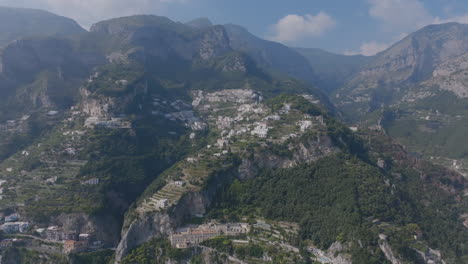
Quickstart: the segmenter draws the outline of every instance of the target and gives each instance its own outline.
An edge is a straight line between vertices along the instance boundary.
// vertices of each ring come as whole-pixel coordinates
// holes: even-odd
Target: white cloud
[[[344,55],[357,55],[372,56],[387,49],[394,43],[401,40],[407,36],[409,35],[406,33],[400,33],[400,34],[393,38],[389,43],[374,41],[368,41],[361,44],[358,51],[352,51],[348,50],[344,52]]]
[[[374,55],[386,49],[392,45],[390,44],[402,39],[408,35],[407,32],[412,32],[430,24],[439,24],[451,22],[455,22],[468,24],[468,14],[464,14],[456,16],[451,16],[444,18],[434,17],[425,7],[422,1],[418,0],[368,0],[370,6],[369,9],[369,15],[375,19],[381,22],[382,30],[387,33],[390,33],[396,36],[392,41],[388,43],[376,41],[368,41],[361,44],[358,51],[345,51],[344,54],[351,55],[361,54],[367,56]]]
[[[162,12],[167,5],[174,3],[179,3],[188,1],[190,0],[0,0],[0,5],[5,5],[21,7],[27,7],[45,9],[63,16],[72,18],[85,27],[89,27],[94,23],[101,20],[117,17],[139,14],[158,13]]]
[[[384,43],[373,41],[368,41],[370,42],[365,42],[360,46],[359,51],[345,51],[344,54],[347,55],[357,55],[372,56],[388,48],[390,45],[386,43]]]
[[[422,2],[418,0],[369,0],[370,7],[369,12],[370,16],[382,22],[383,24],[384,30],[388,31],[411,30],[417,29],[431,23],[433,19],[431,15],[424,6]]]
[[[276,41],[288,43],[291,43],[303,38],[322,35],[326,31],[334,27],[336,23],[334,19],[325,12],[321,12],[316,15],[307,14],[303,16],[292,14],[286,16],[281,19],[272,27],[273,31],[273,36],[269,39]]]
[[[440,24],[450,22],[455,22],[468,24],[468,14],[464,14],[456,16],[451,16],[444,18],[435,17],[429,13],[429,12],[425,7],[422,1],[418,0],[368,0],[370,5],[369,13],[371,17],[381,21],[385,31],[399,32],[416,30],[430,24]]]

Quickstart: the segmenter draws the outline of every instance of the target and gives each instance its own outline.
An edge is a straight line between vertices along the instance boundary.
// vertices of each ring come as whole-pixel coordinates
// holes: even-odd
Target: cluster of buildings
[[[198,100],[205,99],[211,102],[228,102],[245,103],[249,102],[254,101],[258,102],[263,100],[262,96],[261,96],[252,90],[244,89],[231,89],[227,90],[219,91],[204,95],[202,92],[198,91],[197,98]]]
[[[97,117],[90,117],[85,120],[85,127],[95,127],[116,128],[131,128],[131,122],[122,118],[117,118],[105,119]]]
[[[200,118],[196,117],[193,111],[188,110],[186,111],[174,112],[163,115],[166,116],[164,117],[172,121],[174,121],[178,120],[182,122],[188,127],[189,127],[193,130],[197,131],[204,130],[207,128],[207,124],[201,121]]]
[[[180,100],[175,101],[170,103],[164,100],[160,100],[160,99],[154,96],[152,105],[156,107],[168,106],[172,107],[176,112],[167,113],[165,114],[159,111],[152,111],[152,115],[164,115],[164,117],[172,121],[178,120],[185,123],[184,124],[188,127],[195,131],[205,130],[207,128],[207,124],[203,122],[196,116],[195,116],[194,112],[190,110],[191,106]]]
[[[211,223],[197,226],[191,226],[183,228],[178,229],[170,235],[171,246],[178,248],[186,248],[197,245],[205,241],[222,235],[229,236],[236,236],[250,232],[250,226],[246,223],[231,223],[223,224]]]
[[[266,125],[268,124],[264,123],[256,123],[256,125],[252,131],[251,130],[251,135],[257,136],[261,138],[266,138],[268,134],[268,132],[271,128]]]
[[[61,227],[55,226],[50,226],[46,229],[40,229],[36,230],[38,233],[44,236],[46,240],[55,241],[76,240],[78,236],[77,232],[71,231],[64,231]]]
[[[29,222],[18,221],[20,220],[20,216],[16,213],[13,214],[9,215],[8,215],[4,217],[4,223],[0,226],[0,230],[1,230],[5,233],[23,233],[28,231],[29,227]]]
[[[74,231],[66,231],[62,228],[57,226],[50,226],[46,228],[37,229],[36,232],[42,235],[46,240],[56,242],[63,242],[63,252],[67,254],[71,253],[80,252],[87,250],[87,249],[100,248],[103,244],[99,241],[94,241],[93,236],[89,234],[84,233],[80,234]]]
[[[63,252],[67,254],[79,252],[82,252],[86,250],[94,248],[98,248],[103,245],[98,241],[92,241],[92,237],[88,234],[80,234],[77,239],[75,239],[65,240],[63,246]]]

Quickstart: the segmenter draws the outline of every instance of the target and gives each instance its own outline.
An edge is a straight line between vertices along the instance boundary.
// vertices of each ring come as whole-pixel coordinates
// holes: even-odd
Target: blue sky
[[[0,5],[40,8],[73,18],[86,28],[100,20],[113,17],[144,13],[163,15],[178,21],[186,21],[199,17],[206,17],[218,24],[232,23],[243,26],[256,35],[260,37],[277,41],[291,46],[312,47],[322,48],[337,53],[371,55],[387,47],[402,38],[407,34],[429,24],[453,21],[463,23],[468,23],[468,1],[464,0],[279,0],[0,0]]]

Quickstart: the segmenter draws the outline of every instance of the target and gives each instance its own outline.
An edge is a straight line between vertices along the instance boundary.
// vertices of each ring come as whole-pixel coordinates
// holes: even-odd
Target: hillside
[[[210,25],[205,19],[183,24],[160,16],[138,15],[107,20],[95,24],[90,31],[75,36],[40,36],[17,41],[6,46],[2,54],[3,70],[0,76],[0,211],[3,221],[1,237],[5,247],[1,249],[2,263],[120,263],[124,264],[171,263],[462,263],[467,261],[467,181],[461,174],[416,158],[373,126],[349,127],[338,120],[340,116],[322,91],[300,80],[293,73],[310,73],[310,65],[298,52],[276,43],[263,41],[234,26]],[[295,65],[300,70],[286,71]]]
[[[255,60],[258,65],[267,69],[273,71],[277,74],[285,74],[295,78],[313,83],[315,79],[314,70],[310,65],[306,59],[293,49],[290,48],[278,43],[261,39],[248,32],[246,29],[236,25],[229,24],[224,26],[228,34],[231,46],[235,49],[247,53]]]
[[[464,72],[466,64],[468,25],[454,23],[438,25],[430,25],[408,36],[385,51],[379,54],[353,77],[344,87],[336,91],[332,97],[338,108],[347,115],[348,120],[352,122],[361,122],[365,124],[381,125],[387,133],[409,148],[410,151],[420,154],[424,157],[466,173],[467,151],[466,145],[459,143],[464,141],[463,137],[468,131],[466,120],[466,108],[467,104]]]
[[[295,50],[307,59],[314,71],[314,74],[318,80],[315,80],[316,85],[328,93],[331,93],[345,85],[349,79],[353,77],[357,73],[369,62],[374,58],[360,55],[350,56],[334,54],[321,49],[307,48],[296,48]]]
[[[164,173],[165,183],[158,180],[146,191],[126,217],[122,239],[117,250],[117,261],[123,256],[122,264],[155,259],[161,263],[175,255],[158,252],[155,246],[169,236],[169,223],[185,226],[195,217],[197,222],[250,222],[254,230],[237,238],[223,237],[216,241],[207,241],[202,248],[192,247],[178,253],[179,258],[192,259],[201,254],[206,263],[216,263],[216,259],[239,259],[252,263],[268,263],[272,260],[287,263],[306,263],[311,259],[324,263],[386,263],[393,257],[403,263],[417,263],[431,260],[435,263],[465,261],[467,259],[450,249],[465,244],[467,230],[458,219],[466,209],[466,198],[462,198],[466,182],[462,176],[442,168],[409,157],[400,146],[395,145],[379,132],[363,130],[356,134],[323,113],[303,97],[279,96],[261,103],[247,100],[250,91],[226,90],[209,94],[196,92],[194,96],[194,105],[201,118],[207,121],[212,139],[202,148]],[[249,240],[248,247],[237,244],[236,239]],[[458,211],[456,218],[447,217],[448,212]],[[158,208],[159,202],[167,199],[169,204]],[[433,247],[443,251],[442,257],[434,253]],[[259,133],[264,126],[266,137]],[[142,243],[142,247],[128,251]],[[181,187],[175,182],[185,182]],[[451,204],[450,209],[441,204]]]

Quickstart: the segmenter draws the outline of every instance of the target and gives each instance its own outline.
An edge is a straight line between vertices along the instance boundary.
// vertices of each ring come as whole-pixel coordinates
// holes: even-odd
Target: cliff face
[[[416,83],[426,80],[430,77],[437,66],[451,59],[453,59],[468,52],[467,37],[468,39],[468,26],[455,23],[440,25],[432,25],[408,36],[387,50],[379,54],[366,66],[361,71],[349,84],[349,86],[356,86],[362,89],[371,89],[386,84],[400,84],[404,82],[409,82]]]
[[[172,208],[167,211],[156,212],[143,215],[139,215],[136,219],[132,220],[128,228],[122,231],[121,239],[116,251],[115,257],[116,261],[115,263],[119,263],[131,250],[155,237],[167,238],[170,233],[181,224],[183,220],[192,217],[199,215],[204,215],[209,207],[220,188],[232,181],[236,174],[231,170],[213,176],[207,186],[199,192],[188,193],[182,197],[180,201]]]
[[[345,85],[335,91],[332,99],[350,122],[371,125],[378,124],[378,120],[385,120],[382,127],[388,134],[401,142],[412,152],[419,153],[425,157],[445,166],[449,166],[466,175],[468,170],[466,152],[466,147],[462,147],[458,144],[463,138],[457,134],[465,134],[468,129],[466,121],[467,114],[468,82],[466,76],[467,72],[468,36],[468,26],[463,24],[448,23],[439,25],[431,25],[409,35],[388,49],[371,58],[367,64],[360,68]]]

